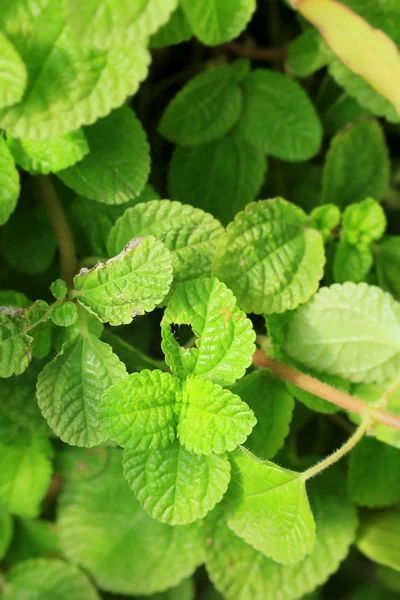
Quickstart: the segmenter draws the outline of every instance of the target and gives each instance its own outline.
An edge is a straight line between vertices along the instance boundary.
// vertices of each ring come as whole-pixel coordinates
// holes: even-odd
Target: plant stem
[[[318,463],[301,474],[301,479],[305,481],[317,475],[324,470],[331,466],[354,448],[355,445],[360,441],[367,431],[371,423],[371,418],[368,412],[364,417],[361,423],[350,438],[337,450],[329,456]]]
[[[229,42],[224,44],[224,47],[235,55],[249,58],[255,60],[273,62],[283,60],[286,56],[287,52],[285,48],[262,48],[249,46],[236,42]]]
[[[61,275],[70,289],[73,287],[73,278],[77,271],[77,261],[74,241],[68,221],[65,215],[64,210],[49,176],[39,175],[36,178],[37,186],[39,190],[42,203],[46,211],[56,239],[60,254],[60,265]]]
[[[400,430],[400,417],[399,417],[380,408],[373,408],[369,403],[337,389],[295,369],[281,362],[271,358],[257,348],[253,356],[253,364],[257,366],[271,369],[277,376],[299,387],[348,411],[363,415],[368,412],[372,419],[394,429]]]

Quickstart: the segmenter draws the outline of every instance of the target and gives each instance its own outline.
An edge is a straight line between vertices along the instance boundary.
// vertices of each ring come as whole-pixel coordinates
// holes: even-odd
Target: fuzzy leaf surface
[[[214,259],[214,274],[232,289],[242,310],[256,314],[282,312],[295,308],[300,304],[306,302],[317,289],[322,276],[325,259],[322,237],[316,230],[307,228],[307,217],[301,209],[281,198],[271,200],[255,202],[248,205],[244,211],[240,212],[229,226],[218,244]]]
[[[105,468],[96,476],[86,480],[72,481],[62,493],[58,523],[62,548],[68,559],[82,566],[103,590],[130,595],[149,594],[162,591],[177,584],[183,579],[191,575],[203,559],[203,544],[201,522],[177,527],[172,527],[152,519],[140,506],[122,474],[120,450],[113,450]]]
[[[168,292],[172,278],[172,266],[169,250],[161,243],[151,236],[144,238],[135,238],[131,240],[124,250],[116,256],[103,263],[99,263],[90,270],[82,269],[78,275],[74,277],[74,283],[78,300],[85,308],[95,315],[103,322],[108,322],[112,325],[129,324],[135,316],[154,310],[155,306],[161,302]]]
[[[111,385],[116,383],[127,375],[124,365],[112,351],[111,347],[101,341],[94,335],[88,333],[83,337],[79,337],[63,346],[63,351],[47,364],[39,376],[37,387],[37,395],[39,406],[50,427],[59,438],[71,445],[90,447],[98,445],[105,441],[107,437],[100,425],[98,415],[100,401],[103,395]]]
[[[150,166],[149,148],[147,143],[146,136],[141,124],[130,109],[122,107],[84,130],[90,149],[89,154],[78,163],[58,173],[58,177],[69,187],[79,194],[87,198],[108,204],[122,204],[139,195],[143,189],[148,177]]]
[[[297,563],[312,551],[315,541],[315,524],[307,496],[304,482],[298,473],[284,469],[270,462],[262,462],[251,458],[242,453],[237,453],[232,459],[232,479],[224,503],[224,511],[228,526],[248,543],[261,552],[275,561],[286,564]]]
[[[244,80],[244,108],[239,127],[243,137],[256,148],[278,158],[289,161],[302,161],[307,160],[319,152],[322,136],[322,127],[314,106],[305,92],[298,83],[286,75],[265,69],[256,69]]]
[[[244,375],[246,369],[251,363],[254,347],[255,335],[251,322],[237,306],[232,292],[221,282],[214,278],[195,280],[180,284],[170,299],[161,324],[162,330],[162,349],[173,374],[184,380],[189,375],[200,375],[222,386],[229,385]],[[175,338],[171,326],[190,325],[197,339],[193,348],[183,348]]]
[[[200,377],[186,379],[184,386],[183,401],[178,418],[177,434],[180,441],[188,450],[200,454],[208,455],[212,453],[221,454],[227,451],[231,451],[244,442],[256,423],[256,418],[246,403],[241,400],[238,396],[220,386]]]
[[[19,102],[23,94],[26,85],[27,77],[26,68],[18,53],[8,39],[0,31],[0,54],[1,58],[0,65],[0,108]]]
[[[174,285],[183,281],[210,276],[212,268],[212,261],[217,243],[224,230],[220,223],[209,214],[191,206],[167,200],[154,200],[128,209],[116,222],[109,235],[107,245],[109,255],[113,256],[122,250],[131,238],[151,235],[162,242],[170,250],[174,276]]]
[[[126,448],[123,455],[124,475],[143,508],[154,518],[170,525],[183,525],[204,517],[222,498],[227,489],[230,478],[230,463],[226,455],[218,456],[214,454],[208,456],[198,455],[188,451],[176,440],[163,449],[140,453]]]
[[[166,448],[175,438],[175,430],[176,422],[174,412],[176,403],[181,400],[181,382],[169,374],[158,370],[149,370],[145,369],[138,373],[134,373],[119,383],[109,388],[103,397],[100,408],[100,421],[103,428],[111,438],[122,446],[140,452]]]
[[[368,383],[383,382],[397,375],[400,365],[400,306],[391,296],[375,286],[370,286],[364,283],[356,284],[348,282],[342,285],[337,284],[321,289],[308,304],[298,309],[290,324],[284,348],[291,357],[310,368],[326,373],[346,378],[351,381]]]

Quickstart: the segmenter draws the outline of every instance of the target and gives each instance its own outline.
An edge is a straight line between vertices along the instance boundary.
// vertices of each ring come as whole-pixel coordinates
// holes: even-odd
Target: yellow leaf
[[[391,102],[400,116],[400,56],[397,46],[383,31],[372,27],[369,23],[342,3],[335,0],[292,0],[292,5],[318,29],[332,50],[349,69],[364,79],[379,93]]]

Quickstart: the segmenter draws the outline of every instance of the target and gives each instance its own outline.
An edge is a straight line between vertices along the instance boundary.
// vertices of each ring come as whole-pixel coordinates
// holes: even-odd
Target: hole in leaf
[[[175,339],[181,347],[186,348],[190,348],[194,347],[198,338],[194,332],[191,326],[187,324],[181,324],[171,323],[171,330],[173,334]]]

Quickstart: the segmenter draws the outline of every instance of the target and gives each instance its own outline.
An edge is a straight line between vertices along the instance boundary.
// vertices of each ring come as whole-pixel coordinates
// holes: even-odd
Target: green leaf
[[[149,175],[150,165],[149,149],[144,131],[140,123],[130,109],[122,107],[84,130],[90,149],[90,153],[78,163],[56,174],[69,187],[79,194],[87,198],[108,204],[119,204],[124,203],[139,195],[143,189]]]
[[[49,457],[52,451],[51,447],[47,439],[39,434],[19,431],[15,436],[7,440],[0,439],[0,504],[10,513],[25,517],[37,517],[40,511],[40,505],[45,495],[51,480],[52,469]]]
[[[138,373],[134,373],[119,383],[109,388],[104,394],[100,407],[99,416],[102,427],[109,436],[121,446],[142,452],[164,448],[175,439],[175,417],[174,412],[176,403],[181,401],[182,390],[180,381],[169,374],[158,370],[151,371],[146,369]]]
[[[246,140],[257,148],[277,158],[289,161],[304,161],[316,155],[320,149],[322,138],[322,127],[315,109],[307,95],[298,83],[286,75],[265,69],[255,69],[244,81],[244,108],[239,127],[241,134]]]
[[[151,594],[176,585],[183,579],[191,575],[203,559],[203,547],[201,522],[179,527],[172,527],[154,520],[143,511],[122,475],[121,453],[114,450],[105,468],[98,476],[70,483],[62,493],[58,522],[62,547],[67,557],[87,570],[102,589],[123,594]]]
[[[120,254],[103,263],[99,263],[90,270],[82,269],[78,275],[73,278],[78,302],[94,314],[103,322],[108,322],[112,325],[129,324],[135,316],[152,311],[155,306],[161,302],[168,292],[172,278],[172,268],[170,254],[163,244],[151,236],[144,238],[134,238]]]
[[[299,598],[324,583],[337,568],[348,552],[350,546],[354,540],[357,524],[357,516],[354,507],[347,498],[342,481],[334,469],[309,482],[310,501],[315,516],[317,535],[313,551],[302,561],[292,566],[279,564],[257,551],[236,535],[228,527],[223,519],[219,518],[207,533],[206,556],[206,568],[213,583],[227,600],[292,600]]]
[[[371,405],[380,408],[386,404],[387,410],[395,415],[400,416],[400,388],[395,384],[396,380],[390,380],[381,385],[368,385],[364,384],[352,385],[351,394],[358,398],[363,399]],[[368,435],[374,436],[380,441],[400,449],[400,432],[381,423],[376,423]],[[360,417],[355,414],[349,413],[349,416],[353,422],[360,423]],[[388,397],[386,395],[394,384],[394,387]]]
[[[2,58],[0,66],[0,108],[19,102],[23,94],[26,85],[27,77],[26,67],[14,47],[6,37],[0,31],[0,55]]]
[[[253,411],[257,419],[257,423],[244,444],[257,456],[266,459],[272,458],[283,445],[288,433],[294,407],[294,398],[289,392],[284,382],[267,369],[261,369],[246,376],[234,384],[231,391],[242,399]]]
[[[47,216],[41,205],[32,205],[20,203],[6,225],[2,228],[1,237],[2,252],[7,264],[18,272],[33,276],[46,272],[52,263],[56,252],[56,240]]]
[[[213,257],[217,243],[224,230],[220,223],[209,214],[191,206],[167,200],[155,201],[140,204],[127,210],[117,221],[110,232],[107,244],[108,252],[111,256],[121,251],[131,238],[151,235],[162,242],[170,250],[174,276],[174,284],[185,281],[211,275]]]
[[[30,598],[40,600],[53,597],[59,600],[101,600],[95,588],[86,576],[76,567],[60,560],[54,559],[37,558],[18,563],[7,573],[4,600],[18,600]]]
[[[6,554],[10,543],[13,536],[13,520],[6,510],[0,506],[0,558],[2,559]]]
[[[322,37],[318,30],[314,28],[307,28],[291,42],[288,51],[287,61],[290,71],[297,77],[307,77],[320,69],[327,64],[328,59],[324,51],[326,46]]]
[[[339,225],[341,218],[340,210],[334,204],[328,204],[326,205],[318,206],[311,211],[309,218],[310,226],[313,228],[318,230],[321,234],[325,243],[330,239],[333,228],[334,230]]]
[[[160,123],[159,130],[162,135],[169,140],[183,146],[197,146],[217,140],[227,134],[239,119],[242,109],[242,92],[234,76],[234,72],[228,65],[222,65],[209,69],[191,79],[167,106]]]
[[[218,385],[199,377],[191,377],[186,380],[183,391],[183,400],[178,418],[177,434],[180,441],[188,450],[200,454],[208,455],[212,453],[219,454],[233,450],[240,444],[244,443],[256,423],[256,418],[246,403],[242,401],[239,397],[228,390],[222,388]]]
[[[61,552],[59,546],[56,525],[51,521],[36,519],[17,519],[15,522],[15,531],[12,543],[7,556],[8,560],[13,563],[33,558],[45,557],[53,557],[60,556]]]
[[[374,253],[376,268],[378,282],[380,287],[392,294],[396,300],[400,300],[400,281],[398,276],[400,267],[400,236],[386,237],[382,242],[374,247],[375,253]]]
[[[84,337],[80,337],[65,345],[61,353],[49,363],[45,367],[39,376],[37,387],[37,395],[39,406],[50,427],[61,440],[72,445],[90,447],[98,445],[108,438],[100,426],[98,413],[101,398],[110,386],[126,376],[126,368],[108,345],[98,339],[88,332]]]
[[[373,114],[379,117],[385,117],[389,122],[398,123],[400,118],[391,102],[382,96],[376,91],[362,78],[354,73],[335,57],[329,65],[329,73],[338,84],[344,88],[348,95],[355,99],[359,105],[366,109]]]
[[[190,40],[193,35],[182,9],[179,6],[172,14],[168,22],[158,29],[156,33],[151,36],[149,43],[150,48],[159,48],[177,44]]]
[[[4,379],[0,379],[0,408],[9,418],[21,428],[45,435],[49,435],[51,432],[39,409],[36,396],[36,386],[38,374],[42,370],[43,366],[42,361],[33,360],[30,366],[22,375],[14,376]]]
[[[54,308],[52,312],[52,320],[55,325],[62,327],[69,327],[73,325],[77,321],[78,317],[78,310],[76,304],[70,302],[66,302]]]
[[[83,47],[79,41],[74,39],[64,21],[64,8],[62,0],[43,0],[33,14],[28,5],[20,1],[14,2],[0,17],[0,25],[19,53],[26,66],[28,74],[28,83],[21,101],[13,106],[0,110],[0,126],[13,136],[23,138],[44,139],[58,136],[78,128],[83,124],[90,124],[123,103],[127,95],[132,94],[137,90],[139,83],[147,74],[149,55],[145,48],[135,45],[125,48],[117,47],[108,52],[91,50]],[[119,76],[122,71],[125,77]]]
[[[249,204],[244,211],[240,212],[228,227],[226,232],[219,242],[214,259],[214,274],[227,284],[234,292],[242,309],[256,314],[282,312],[295,308],[300,304],[306,302],[317,289],[322,276],[325,259],[323,243],[321,235],[313,229],[307,229],[307,217],[301,209],[289,203],[282,198]]]
[[[162,348],[169,366],[173,374],[183,379],[190,375],[200,375],[222,386],[230,385],[244,375],[246,369],[251,363],[254,350],[255,335],[251,322],[237,306],[235,298],[230,290],[221,282],[214,278],[198,279],[180,285],[170,299],[161,324],[163,341]],[[190,325],[197,339],[193,348],[183,348],[175,338],[171,326]]]
[[[112,48],[116,46],[128,46],[140,40],[144,40],[153,33],[162,25],[167,22],[172,12],[176,8],[177,0],[141,0],[133,2],[126,0],[86,0],[83,5],[79,0],[66,0],[66,16],[68,24],[79,42],[85,45],[101,48]]]
[[[299,308],[291,321],[284,348],[291,357],[310,368],[349,379],[350,381],[367,383],[382,382],[396,376],[400,367],[400,307],[389,294],[376,287],[361,283],[357,285],[349,282],[342,285],[337,284],[321,289],[308,304]]]
[[[396,507],[385,511],[375,512],[366,515],[362,522],[358,533],[357,542],[357,548],[371,560],[376,563],[388,566],[400,572],[400,546],[399,542],[400,532],[400,509]]]
[[[364,281],[372,266],[373,262],[373,257],[372,252],[369,247],[363,244],[359,244],[355,245],[348,242],[343,238],[338,245],[334,256],[333,267],[333,277],[335,282],[342,283],[349,281],[356,283]]]
[[[58,300],[64,300],[66,297],[68,292],[68,288],[66,282],[62,279],[56,279],[50,286],[50,290],[53,296]]]
[[[273,463],[259,461],[248,456],[241,452],[232,457],[232,473],[231,482],[224,501],[224,511],[228,526],[248,543],[261,552],[275,561],[286,564],[297,563],[312,551],[315,541],[315,524],[307,496],[305,485],[300,473],[281,468]]]
[[[61,136],[44,140],[33,140],[8,137],[7,142],[8,147],[18,165],[25,170],[33,174],[42,173],[47,174],[51,172],[57,172],[70,166],[81,160],[89,151],[88,143],[82,130],[78,130]]]
[[[155,360],[144,353],[139,349],[129,343],[109,330],[105,330],[102,336],[103,341],[110,345],[115,353],[125,365],[129,373],[140,371],[144,369],[154,369],[167,370],[167,366],[163,361]]]
[[[90,314],[85,311],[80,310],[79,319],[77,320],[70,326],[61,328],[58,327],[53,330],[52,343],[56,352],[60,352],[64,344],[70,342],[80,336],[82,332],[82,327],[98,338],[102,336],[104,329],[103,325],[95,316]]]
[[[338,132],[351,123],[355,122],[363,118],[372,117],[371,113],[364,108],[354,99],[343,92],[331,100],[321,116],[325,133],[330,136],[334,136]]]
[[[389,170],[388,150],[385,141],[384,135],[380,125],[374,121],[361,121],[337,133],[332,141],[326,157],[323,178],[322,203],[333,203],[343,208],[352,203],[363,201],[365,198],[372,197],[380,201],[388,186]]]
[[[400,464],[398,458],[398,449],[381,443],[377,440],[365,438],[352,451],[349,458],[348,481],[347,479],[349,495],[353,502],[362,506],[367,506],[371,508],[395,504],[400,501]]]
[[[0,290],[0,305],[3,307],[7,306],[17,308],[27,308],[32,304],[25,294],[11,290]]]
[[[19,375],[25,371],[31,361],[32,355],[32,351],[31,347],[32,341],[32,337],[26,333],[26,329],[24,321],[21,316],[16,315],[10,316],[5,311],[0,313],[0,377],[7,378],[14,374]]]
[[[385,231],[387,222],[385,214],[383,209],[376,201],[371,198],[367,199],[359,203],[348,206],[343,213],[342,222],[342,238],[350,244],[369,244],[381,238]]]
[[[266,158],[255,148],[240,137],[236,129],[227,135],[214,142],[191,148],[177,147],[173,154],[169,170],[168,181],[169,192],[171,197],[183,203],[190,201],[192,205],[211,213],[223,223],[228,221],[249,202],[255,199],[258,194],[264,179],[267,166]]]
[[[2,136],[0,134],[0,225],[5,224],[16,206],[20,191],[19,176],[11,154]]]
[[[124,475],[135,494],[141,505],[153,518],[170,525],[183,525],[204,517],[222,498],[227,489],[230,478],[230,464],[228,459],[225,455],[219,456],[213,454],[209,456],[202,456],[194,454],[185,449],[179,442],[175,441],[163,449],[140,453],[128,449],[124,450],[123,459]]]
[[[208,0],[180,0],[180,4],[192,30],[195,35],[200,41],[209,46],[215,46],[235,38],[245,29],[255,10],[256,6],[256,0],[214,0],[211,2]]]

